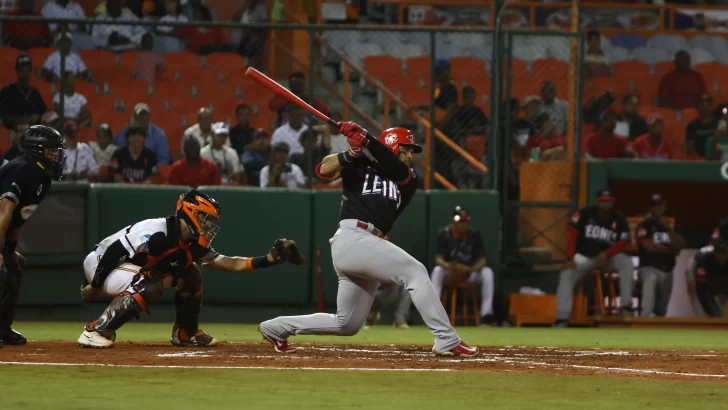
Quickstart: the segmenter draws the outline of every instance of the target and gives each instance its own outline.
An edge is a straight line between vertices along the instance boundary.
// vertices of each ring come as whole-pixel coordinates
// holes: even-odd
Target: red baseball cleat
[[[479,353],[479,348],[469,346],[462,342],[457,346],[451,350],[444,352],[440,352],[434,349],[434,346],[432,352],[437,356],[446,356],[469,357],[476,357]]]
[[[299,348],[289,346],[287,341],[279,341],[266,334],[261,330],[259,325],[258,330],[266,341],[267,341],[273,345],[275,351],[279,353],[292,353],[296,352]]]

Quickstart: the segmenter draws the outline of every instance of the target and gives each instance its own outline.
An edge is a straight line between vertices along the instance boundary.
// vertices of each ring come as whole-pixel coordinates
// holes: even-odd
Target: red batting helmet
[[[397,155],[400,153],[400,146],[407,146],[412,147],[414,153],[422,153],[422,148],[415,143],[414,136],[410,130],[399,127],[387,129],[380,134],[379,141],[386,146]]]

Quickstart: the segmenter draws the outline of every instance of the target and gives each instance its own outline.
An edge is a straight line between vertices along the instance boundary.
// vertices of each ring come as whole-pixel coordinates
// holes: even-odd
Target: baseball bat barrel
[[[322,113],[318,110],[272,79],[256,69],[252,67],[248,67],[245,74],[271,91],[308,111],[320,119],[331,125],[338,127],[338,123]]]

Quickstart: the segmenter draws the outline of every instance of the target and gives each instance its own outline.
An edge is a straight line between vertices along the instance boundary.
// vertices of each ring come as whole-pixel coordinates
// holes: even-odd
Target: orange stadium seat
[[[107,67],[98,67],[93,70],[93,76],[95,81],[100,84],[107,83],[112,81],[129,79],[133,79],[132,71],[125,67],[109,66]]]
[[[163,55],[164,63],[167,68],[175,69],[191,67],[201,67],[201,59],[199,55],[189,52],[171,52]]]
[[[705,63],[694,66],[695,68],[704,78],[708,92],[714,95],[716,84],[722,92],[721,94],[728,94],[728,65],[716,62]]]
[[[661,78],[665,75],[674,70],[675,66],[673,61],[666,61],[657,63],[653,66],[654,76]]]
[[[523,105],[525,97],[532,95],[536,96],[540,96],[540,91],[541,85],[534,82],[524,81],[518,82],[511,82],[511,98],[518,98],[519,102]]]
[[[642,62],[634,60],[628,60],[624,61],[619,61],[613,64],[614,75],[625,78],[641,78],[645,77],[650,76],[650,68],[649,64]]]
[[[407,74],[409,76],[415,76],[423,78],[429,78],[431,75],[431,60],[429,56],[419,56],[417,57],[411,57],[406,60]]]
[[[490,76],[481,74],[479,75],[473,75],[459,78],[457,82],[461,89],[466,86],[470,86],[475,88],[476,92],[480,93],[484,93],[489,95],[491,90],[491,80]]]
[[[98,84],[91,83],[86,81],[77,81],[75,85],[76,91],[87,97],[92,94],[97,94],[99,90]],[[59,86],[57,82],[57,89]]]
[[[383,82],[391,75],[396,77],[402,74],[403,63],[401,59],[393,56],[379,55],[381,56],[369,56],[364,58],[363,65],[366,71],[373,77]]]
[[[159,167],[159,173],[160,181],[159,183],[163,184],[167,184],[169,180],[169,176],[172,168],[172,165],[162,165],[160,166]]]
[[[139,102],[149,97],[149,87],[144,81],[129,79],[118,79],[107,83],[109,87],[110,93],[115,99],[123,100],[126,104],[127,109],[130,110]]]
[[[632,93],[631,86],[629,79],[620,77],[609,76],[605,77],[596,77],[589,80],[588,88],[599,93],[610,90],[614,93],[617,103],[620,103],[625,95]]]
[[[234,122],[235,110],[238,105],[245,102],[243,100],[236,97],[228,97],[224,98],[219,98],[212,101],[212,105],[214,110],[215,115],[220,117],[220,121],[225,121],[225,118],[229,117],[232,122]]]
[[[699,115],[697,108],[686,108],[681,110],[680,115],[681,122],[687,124],[693,121],[694,120],[698,119]]]
[[[156,97],[168,100],[169,102],[178,98],[187,98],[192,96],[192,86],[188,84],[184,84],[173,81],[156,81],[152,88],[152,92]]]
[[[565,62],[560,60],[549,58],[538,59],[531,62],[531,75],[537,82],[541,83],[545,80],[550,80],[556,83],[565,81],[568,77],[568,64]]]
[[[208,69],[218,73],[222,73],[224,75],[230,72],[234,72],[245,68],[245,59],[240,55],[233,53],[210,53],[205,58],[205,65]]]
[[[115,134],[115,135],[119,133],[122,129],[128,125],[131,119],[131,112],[121,113],[123,112],[109,111],[100,111],[93,113],[94,119],[94,124],[98,124],[107,123]]]
[[[136,71],[137,65],[137,53],[134,49],[129,51],[125,51],[119,54],[118,55],[119,66],[127,69],[131,71]]]
[[[81,58],[89,70],[93,71],[96,69],[103,67],[108,67],[116,65],[115,60],[115,55],[113,52],[106,50],[88,49],[83,50],[79,50],[78,53]]]
[[[112,96],[93,93],[85,94],[81,93],[86,97],[88,105],[93,115],[95,116],[97,112],[104,111],[113,111],[115,107],[114,106],[114,99]]]
[[[161,113],[165,113],[168,112],[167,101],[162,98],[154,96],[148,96],[138,102],[143,102],[149,105],[151,112],[155,115],[159,114],[160,115],[165,115]]]
[[[25,51],[26,54],[31,57],[34,67],[41,67],[44,63],[47,58],[54,50],[53,48],[49,47],[34,47],[36,48],[31,48]],[[0,50],[0,54],[4,51]]]
[[[218,76],[219,74],[212,70],[202,67],[180,67],[174,69],[179,82],[189,84],[198,84],[207,83],[211,81],[219,82]]]
[[[485,158],[486,154],[486,149],[487,139],[485,135],[470,135],[465,138],[465,144],[467,152],[477,160],[481,161]]]
[[[252,115],[251,120],[251,126],[254,128],[262,128],[268,130],[271,134],[276,127],[278,118],[277,113],[270,111],[266,106],[257,113]]]
[[[459,80],[462,78],[471,78],[479,76],[484,76],[488,75],[485,62],[475,57],[454,57],[449,60],[451,67],[451,75],[454,79]]]
[[[96,130],[93,128],[80,128],[79,131],[79,141],[84,143],[88,143],[92,141],[95,141],[96,137]]]
[[[528,75],[528,63],[522,60],[516,58],[512,58],[510,61],[511,66],[511,70],[513,78],[520,78],[524,77]],[[504,64],[502,73],[505,73],[507,68],[507,64]]]
[[[204,101],[197,98],[190,97],[184,98],[178,98],[169,102],[170,104],[170,111],[181,115],[185,117],[194,115],[195,117],[200,108],[208,108],[208,105],[205,105]],[[197,121],[195,120],[193,123]]]
[[[429,87],[419,87],[403,86],[396,89],[397,92],[399,92],[399,97],[403,102],[409,106],[426,106],[430,104],[431,91]]]
[[[203,101],[205,106],[208,106],[218,99],[228,99],[236,97],[235,89],[225,84],[214,81],[207,81],[198,84],[196,88],[198,98]]]
[[[648,105],[646,106],[656,105],[656,97],[658,96],[659,86],[659,78],[652,76],[637,78],[630,78],[635,88],[635,93],[640,97],[642,105]]]
[[[15,61],[20,53],[18,49],[11,47],[0,46],[0,64],[4,65],[8,65],[14,68]],[[33,64],[37,66],[42,63],[37,62],[33,60]]]

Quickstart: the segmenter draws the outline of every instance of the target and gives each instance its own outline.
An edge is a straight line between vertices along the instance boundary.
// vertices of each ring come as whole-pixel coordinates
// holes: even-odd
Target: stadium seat
[[[115,55],[113,52],[106,50],[90,49],[85,50],[79,50],[78,53],[81,58],[89,70],[93,71],[98,68],[104,67],[108,67],[116,65]]]
[[[85,81],[77,81],[75,85],[75,91],[89,98],[89,95],[98,94],[100,87],[96,84]],[[59,89],[59,85],[57,82],[56,88]]]
[[[675,34],[659,34],[652,37],[647,40],[647,47],[657,49],[663,49],[674,55],[677,51],[689,48],[687,39],[684,36]]]
[[[618,103],[621,103],[622,98],[626,95],[632,93],[631,86],[628,78],[611,76],[607,77],[596,77],[589,80],[590,89],[599,93],[610,90],[614,93]]]
[[[682,123],[687,124],[693,121],[694,120],[698,119],[699,115],[697,108],[685,108],[680,111],[680,119]]]
[[[31,57],[34,67],[41,67],[44,63],[47,58],[55,49],[48,47],[34,47],[36,48],[31,48],[25,51],[26,54]],[[0,50],[0,54],[4,52],[3,50]]]
[[[471,135],[466,137],[465,138],[465,145],[467,152],[477,160],[482,161],[485,159],[486,153],[486,149],[487,139],[485,135]]]
[[[205,58],[205,66],[210,70],[221,73],[224,75],[230,72],[242,69],[245,69],[245,61],[243,57],[234,53],[210,53]]]
[[[640,61],[634,60],[627,60],[614,63],[613,68],[614,75],[619,77],[628,78],[641,78],[649,76],[651,69],[649,64]]]
[[[661,78],[675,69],[675,65],[673,61],[665,61],[654,64],[653,69],[654,75],[659,78]]]
[[[127,110],[131,110],[139,102],[149,97],[149,87],[144,81],[129,79],[118,79],[108,82],[109,93],[116,99],[123,100],[126,104]]]
[[[184,99],[192,96],[192,86],[188,84],[183,84],[173,81],[156,81],[152,87],[152,93],[155,97],[167,100],[171,102],[172,101],[179,98]]]
[[[203,106],[209,106],[219,99],[228,99],[236,97],[235,89],[225,84],[215,81],[208,81],[200,83],[196,88],[197,98],[201,101]]]
[[[159,167],[159,179],[160,179],[159,183],[163,184],[167,184],[169,180],[169,176],[172,168],[172,165],[162,165],[160,166]]]
[[[173,69],[176,73],[175,77],[179,82],[187,84],[195,84],[208,83],[212,80],[218,81],[218,73],[203,67],[179,67]],[[167,70],[172,70],[172,68],[168,68]]]
[[[167,68],[172,69],[176,69],[192,67],[201,67],[201,59],[199,55],[189,52],[171,52],[163,55],[164,63]]]
[[[132,71],[125,67],[115,66],[108,66],[106,67],[98,67],[92,70],[94,81],[99,84],[107,83],[119,80],[132,79]]]
[[[528,75],[528,63],[524,60],[516,58],[510,58],[511,71],[513,78],[520,78],[524,77]],[[508,62],[506,60],[506,63],[502,69],[501,73],[505,73],[507,66]]]
[[[112,96],[93,93],[83,94],[86,97],[88,105],[94,117],[96,113],[102,111],[112,111],[115,109],[114,104],[114,99]],[[94,118],[94,123],[98,122]]]
[[[449,60],[451,67],[451,76],[456,79],[467,78],[465,77],[471,78],[479,75],[484,76],[488,74],[486,65],[484,61],[473,57],[454,57]]]
[[[408,58],[413,57],[417,57],[425,55],[424,49],[421,45],[413,44],[391,43],[385,47],[385,51],[387,55],[397,56],[398,57],[406,60]]]
[[[20,52],[17,48],[11,47],[0,46],[0,65],[14,67],[15,62]],[[33,64],[37,66],[43,64],[33,60]]]
[[[659,81],[660,79],[654,76],[646,76],[644,77],[632,77],[630,80],[634,87],[634,93],[639,96],[642,104],[650,106],[656,103],[655,99],[658,95],[659,89]]]
[[[632,59],[630,51],[621,47],[612,46],[603,48],[609,62],[615,63],[624,61]]]
[[[713,62],[717,60],[715,57],[710,51],[701,48],[697,48],[690,50],[691,60],[691,64],[695,65]]]
[[[168,103],[165,99],[155,96],[149,96],[139,101],[148,104],[152,113],[156,115],[164,115],[164,113],[168,112]]]
[[[125,51],[119,54],[118,57],[119,66],[127,69],[130,71],[135,72],[137,68],[137,53],[134,49],[129,51]]]
[[[88,143],[91,141],[95,141],[96,137],[96,130],[93,128],[80,128],[79,131],[79,141],[84,143]]]
[[[220,121],[224,121],[228,118],[234,123],[235,110],[238,105],[245,102],[243,100],[236,97],[227,97],[225,98],[218,98],[212,101],[212,106],[214,114],[218,117]]]
[[[94,124],[100,124],[104,123],[108,124],[115,135],[119,133],[122,129],[128,125],[131,119],[131,112],[126,112],[106,111],[100,110],[93,113],[94,119]]]
[[[568,64],[559,60],[551,58],[539,59],[531,62],[531,72],[533,77],[537,82],[541,83],[545,80],[550,80],[554,82],[562,82],[568,78]]]
[[[491,77],[486,75],[481,74],[479,75],[471,75],[459,78],[458,84],[460,89],[464,88],[466,86],[470,86],[474,88],[478,93],[484,93],[489,95],[491,91],[491,86],[492,82]]]
[[[609,37],[612,45],[625,48],[629,50],[633,50],[647,45],[647,40],[643,37],[638,35],[632,34],[619,34]]]
[[[196,116],[198,111],[202,108],[209,108],[209,101],[207,106],[205,102],[197,98],[189,97],[187,98],[178,98],[174,100],[168,100],[170,107],[170,111],[181,115],[187,118],[187,116]],[[193,124],[196,120],[192,122]]]
[[[415,76],[421,78],[430,78],[432,72],[431,67],[431,61],[430,57],[426,56],[422,56],[418,57],[411,57],[406,60],[407,76]]]
[[[673,61],[674,56],[670,54],[667,50],[661,49],[653,49],[645,47],[640,48],[632,50],[632,58],[639,61],[652,65],[662,62],[669,61]]]
[[[348,58],[352,60],[355,65],[361,66],[363,59],[369,56],[374,55],[383,55],[384,51],[380,45],[376,44],[369,44],[365,43],[351,42],[353,43],[348,43],[344,49],[344,53]]]
[[[363,61],[363,68],[372,76],[383,81],[387,76],[392,75],[396,76],[402,74],[403,63],[400,58],[389,55],[383,55],[381,56],[372,56],[366,57]]]
[[[707,89],[711,93],[717,92],[716,87],[720,90],[724,90],[724,93],[728,92],[728,65],[716,62],[711,62],[709,63],[697,64],[694,68],[702,75],[705,81]]]

